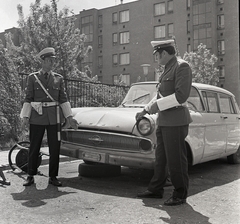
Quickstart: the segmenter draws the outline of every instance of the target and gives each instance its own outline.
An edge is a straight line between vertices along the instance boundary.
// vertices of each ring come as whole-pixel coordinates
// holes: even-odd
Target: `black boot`
[[[49,184],[51,184],[55,186],[62,186],[62,183],[55,177],[50,177],[49,180]]]
[[[27,179],[23,184],[23,186],[29,186],[33,184],[34,184],[34,177],[32,176],[28,176]]]

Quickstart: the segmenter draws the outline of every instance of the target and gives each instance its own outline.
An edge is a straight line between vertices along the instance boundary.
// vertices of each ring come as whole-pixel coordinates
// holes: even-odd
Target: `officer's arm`
[[[175,81],[175,93],[165,97],[163,97],[157,100],[157,104],[160,111],[163,111],[168,109],[174,107],[178,106],[184,103],[185,103],[189,96],[191,88],[192,78],[192,74],[191,69],[187,63],[182,63],[179,67],[176,72]]]
[[[30,118],[32,107],[31,108],[31,103],[33,100],[33,93],[34,87],[33,80],[31,75],[29,75],[27,81],[26,89],[25,91],[26,95],[24,101],[22,109],[20,114],[20,118]]]

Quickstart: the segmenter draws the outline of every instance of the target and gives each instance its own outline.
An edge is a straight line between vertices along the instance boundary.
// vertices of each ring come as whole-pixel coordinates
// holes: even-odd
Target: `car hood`
[[[134,126],[136,122],[135,117],[136,113],[143,110],[141,109],[143,108],[109,108],[105,107],[101,108],[97,107],[89,108],[77,108],[73,109],[74,118],[76,119],[79,125],[79,128],[84,128],[102,130],[109,130],[113,131],[131,133]]]

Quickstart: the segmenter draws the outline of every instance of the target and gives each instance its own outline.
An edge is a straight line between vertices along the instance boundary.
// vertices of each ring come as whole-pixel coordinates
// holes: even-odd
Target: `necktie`
[[[47,81],[48,77],[48,75],[47,71],[44,75],[44,76]]]

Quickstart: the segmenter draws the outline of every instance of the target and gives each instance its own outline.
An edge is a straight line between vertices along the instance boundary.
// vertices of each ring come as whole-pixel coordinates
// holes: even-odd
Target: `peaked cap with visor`
[[[151,41],[151,44],[153,48],[154,48],[153,53],[154,54],[159,51],[162,50],[164,50],[164,48],[169,47],[170,47],[170,46],[175,48],[175,44],[173,39],[169,39],[171,40],[156,41]]]

